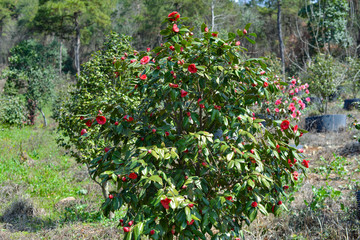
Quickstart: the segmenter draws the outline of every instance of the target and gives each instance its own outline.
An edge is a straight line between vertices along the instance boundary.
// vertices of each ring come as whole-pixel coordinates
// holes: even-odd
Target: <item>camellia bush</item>
[[[299,120],[304,111],[306,107],[311,101],[309,95],[310,93],[308,89],[309,87],[308,83],[303,84],[299,78],[292,77],[287,80],[287,85],[281,85],[279,77],[274,82],[279,90],[276,94],[271,94],[267,99],[263,101],[261,112],[264,116],[269,117],[272,119],[281,119],[290,112],[290,118],[295,120]]]
[[[266,66],[261,58],[247,58],[240,41],[254,41],[255,34],[249,32],[250,23],[244,29],[220,38],[217,32],[211,32],[202,24],[202,38],[195,38],[191,29],[183,25],[179,13],[173,11],[166,20],[167,27],[161,31],[165,42],[151,51],[138,53],[136,62],[124,58],[123,68],[118,71],[121,79],[121,97],[111,102],[111,97],[90,109],[84,107],[84,119],[72,124],[84,124],[84,121],[95,120],[84,133],[77,129],[81,144],[89,144],[89,135],[96,136],[109,145],[91,161],[90,169],[93,176],[101,178],[103,182],[112,182],[114,187],[101,207],[105,214],[124,207],[127,212],[119,224],[125,233],[125,239],[138,239],[142,236],[154,239],[173,239],[176,235],[180,239],[205,239],[209,235],[214,239],[228,239],[241,238],[243,224],[250,224],[260,212],[264,215],[271,213],[277,215],[286,207],[282,200],[287,198],[295,183],[309,166],[309,161],[303,159],[301,153],[289,145],[292,141],[298,142],[304,130],[295,128],[296,118],[292,118],[287,105],[280,105],[278,120],[266,119],[266,128],[263,119],[256,118],[256,111],[260,111],[265,101],[287,84],[280,81]],[[221,132],[220,136],[215,137],[214,132]],[[113,87],[109,82],[107,88]],[[128,68],[132,69],[129,75]]]
[[[132,97],[127,92],[127,83],[123,80],[136,76],[134,73],[144,69],[144,65],[138,63],[137,56],[137,52],[131,46],[129,37],[112,33],[108,38],[102,49],[94,54],[91,59],[82,66],[82,73],[78,80],[77,84],[70,90],[69,94],[64,94],[58,101],[54,110],[54,117],[59,125],[57,130],[61,133],[58,139],[58,144],[66,148],[76,160],[89,166],[91,160],[100,154],[104,153],[108,148],[107,140],[98,136],[102,115],[102,111],[107,112],[109,108],[113,109],[113,114],[124,114],[126,109],[136,108],[140,102],[134,96]],[[104,194],[107,199],[107,182],[103,182],[101,186]],[[92,179],[98,182],[95,174]],[[114,125],[112,130],[116,131],[116,125]],[[95,114],[99,115],[94,117]]]

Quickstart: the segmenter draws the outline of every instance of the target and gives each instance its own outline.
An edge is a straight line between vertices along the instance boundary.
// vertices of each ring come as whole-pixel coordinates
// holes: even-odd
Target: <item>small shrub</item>
[[[9,125],[22,126],[26,120],[24,105],[24,101],[19,97],[9,96],[0,95],[0,123],[2,124]]]

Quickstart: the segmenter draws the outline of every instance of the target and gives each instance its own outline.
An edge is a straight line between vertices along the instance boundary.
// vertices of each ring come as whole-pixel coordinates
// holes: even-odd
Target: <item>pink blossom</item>
[[[275,105],[277,105],[281,104],[281,99],[279,99],[275,101]]]
[[[297,88],[295,88],[295,92],[298,93],[299,91],[299,89]]]
[[[279,109],[278,108],[273,109],[276,110],[274,111],[278,113],[279,111]]]
[[[292,99],[293,101],[297,101],[297,97],[293,97]]]
[[[296,83],[296,79],[292,79],[291,82],[294,86]]]
[[[290,90],[289,93],[290,95],[294,95],[294,90]]]
[[[311,100],[308,96],[306,99],[307,102],[310,102]]]
[[[309,94],[309,90],[307,88],[305,92],[307,93],[305,94]]]
[[[294,113],[290,115],[294,118],[298,117],[297,116],[297,114],[294,112]]]

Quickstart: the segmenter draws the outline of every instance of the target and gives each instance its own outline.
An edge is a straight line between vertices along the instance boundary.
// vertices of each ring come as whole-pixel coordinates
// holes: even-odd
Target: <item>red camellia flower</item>
[[[194,64],[190,64],[188,67],[188,71],[192,73],[196,73],[197,71],[196,65]]]
[[[177,88],[180,86],[177,84],[169,83],[169,87],[173,88]]]
[[[294,171],[292,174],[294,178],[294,180],[298,180],[298,175],[299,175],[297,171]]]
[[[201,104],[199,105],[201,109],[205,108],[205,105],[203,104]]]
[[[122,177],[122,181],[125,182],[126,182],[126,177],[124,177],[126,176]]]
[[[218,34],[216,33],[212,33],[213,38],[214,37],[218,37]]]
[[[208,27],[205,27],[204,31],[206,32],[210,31],[208,29]]]
[[[173,50],[174,52],[175,48],[174,46],[170,46],[169,48],[172,52]]]
[[[276,204],[281,205],[282,203],[282,201],[278,201],[278,203]]]
[[[247,34],[247,30],[245,28],[243,31],[244,36],[245,35]]]
[[[136,173],[130,173],[129,176],[130,179],[136,179],[138,177]]]
[[[178,21],[176,20],[180,18],[180,14],[177,12],[175,11],[173,12],[168,15],[169,21]]]
[[[283,186],[284,191],[285,190],[289,189],[289,186],[285,185],[286,186]]]
[[[140,61],[140,63],[144,65],[145,64],[146,64],[150,61],[150,57],[148,56],[144,56]]]
[[[175,229],[172,229],[171,232],[174,236],[175,233]]]
[[[141,74],[139,78],[142,80],[146,80],[147,79],[147,75],[146,74],[142,74],[142,76]]]
[[[155,230],[153,229],[150,231],[150,235],[154,235],[155,234]]]
[[[147,48],[147,52],[150,52],[151,49],[149,48]]]
[[[191,208],[195,205],[193,204],[188,204],[188,207]]]
[[[165,134],[165,136],[169,136],[170,134],[170,133],[166,131]]]
[[[131,58],[130,63],[132,63],[136,62],[136,59],[132,59]]]
[[[128,122],[131,122],[135,119],[133,117],[129,117],[125,120]]]
[[[256,206],[257,208],[258,203],[256,202],[252,202],[251,206],[255,208]]]
[[[187,225],[192,225],[194,223],[194,219],[192,219],[191,222],[187,221]]]
[[[111,194],[109,194],[109,199],[113,199],[115,197]]]
[[[293,131],[296,132],[297,132],[298,128],[298,125],[296,125],[293,127]]]
[[[132,226],[134,222],[135,221],[129,221],[128,224],[130,226]]]
[[[97,116],[96,119],[97,123],[101,125],[104,125],[106,122],[106,118],[103,116]]]
[[[219,106],[215,105],[214,108],[218,110],[221,110],[221,106]]]
[[[302,165],[306,167],[307,168],[309,168],[309,162],[311,161],[307,160],[304,159],[302,163]]]
[[[229,197],[225,197],[227,200],[232,201],[232,196],[227,196]]]
[[[179,31],[179,29],[175,23],[172,28],[172,30],[176,33],[180,32]]]
[[[119,125],[119,122],[117,121],[113,124],[117,126]]]
[[[205,168],[207,165],[207,163],[206,162],[202,162],[202,164]]]
[[[181,97],[183,97],[187,96],[188,92],[182,89],[181,89],[180,93],[181,91]]]
[[[104,151],[107,153],[110,149],[111,148],[106,148],[108,147],[104,148]]]
[[[268,83],[266,82],[264,82],[263,86],[266,87],[268,86]]]
[[[84,116],[80,116],[80,120],[84,120]]]
[[[123,228],[124,232],[130,232],[130,227],[125,227]]]
[[[290,122],[288,120],[284,120],[284,122],[283,120],[280,126],[282,130],[285,130],[289,128]]]
[[[156,129],[152,129],[152,132],[155,133],[156,133]]]
[[[87,130],[86,129],[82,129],[81,132],[81,136],[87,133]]]
[[[189,112],[186,113],[188,117],[191,117],[191,113]]]
[[[166,196],[166,198],[160,201],[162,205],[165,209],[169,209],[169,205],[172,200],[167,198]]]
[[[88,120],[85,124],[89,127],[93,126],[92,125],[92,120]]]

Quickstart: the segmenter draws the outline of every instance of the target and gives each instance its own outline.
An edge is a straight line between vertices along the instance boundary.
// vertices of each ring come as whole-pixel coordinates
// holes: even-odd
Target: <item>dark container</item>
[[[344,109],[349,110],[353,109],[354,107],[353,103],[358,102],[360,102],[360,99],[359,98],[356,98],[352,99],[348,99],[344,100]]]
[[[343,114],[339,114],[335,115],[325,115],[319,116],[307,117],[305,120],[305,127],[307,131],[315,130],[317,132],[336,131],[340,131],[345,129],[346,127],[346,120],[347,116]]]

